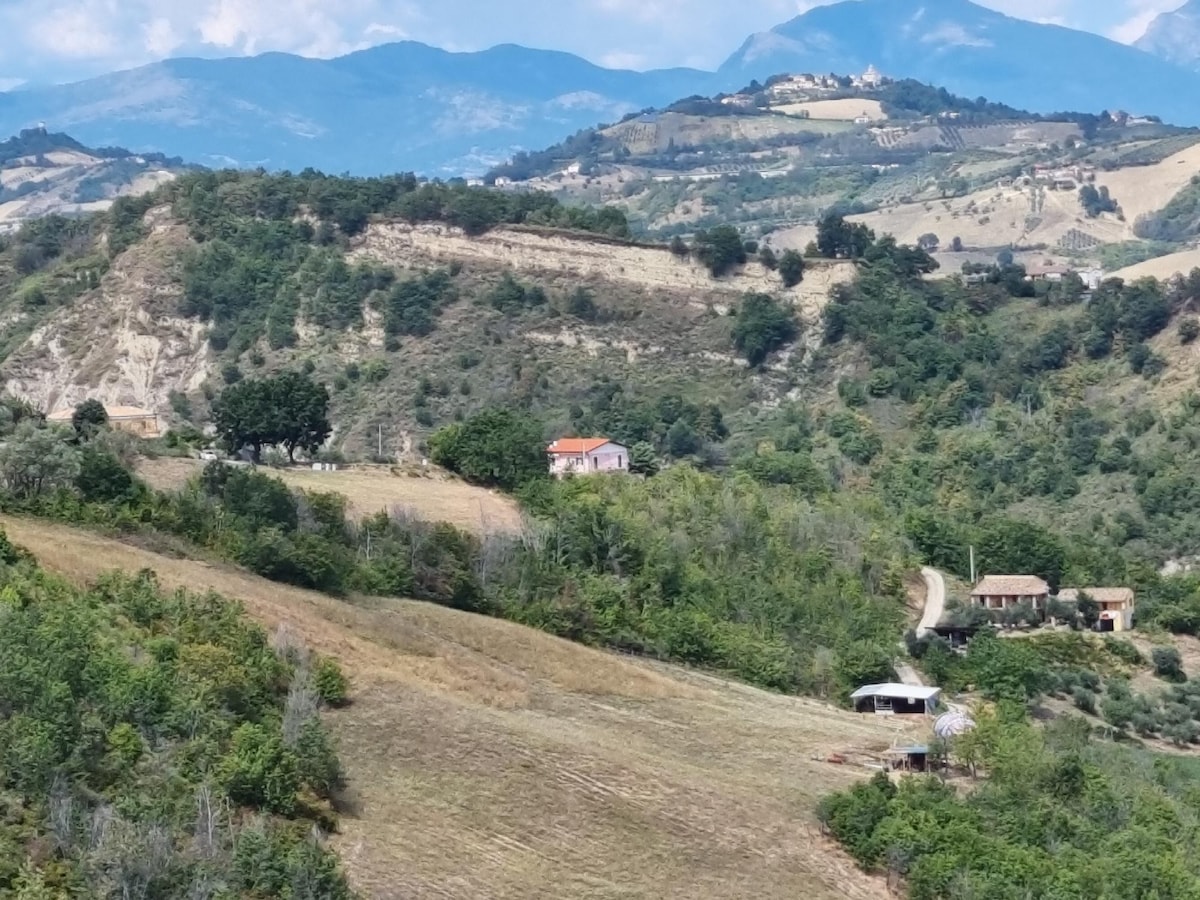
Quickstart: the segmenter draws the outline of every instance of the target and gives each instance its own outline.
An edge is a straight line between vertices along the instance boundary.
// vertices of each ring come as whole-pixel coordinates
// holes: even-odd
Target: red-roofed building
[[[627,448],[606,438],[564,438],[551,443],[548,448],[551,474],[557,477],[598,473],[625,472],[629,471],[629,456]]]

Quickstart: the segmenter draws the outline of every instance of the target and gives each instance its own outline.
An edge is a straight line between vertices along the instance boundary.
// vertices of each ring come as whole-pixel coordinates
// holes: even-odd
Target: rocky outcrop
[[[91,397],[108,404],[139,406],[163,415],[169,414],[172,392],[196,392],[211,373],[213,357],[207,342],[207,325],[178,315],[178,303],[182,289],[172,272],[188,239],[185,227],[169,223],[156,225],[149,237],[118,258],[97,289],[83,294],[75,303],[58,311],[37,328],[0,369],[7,391],[27,398],[46,411],[74,405]]]

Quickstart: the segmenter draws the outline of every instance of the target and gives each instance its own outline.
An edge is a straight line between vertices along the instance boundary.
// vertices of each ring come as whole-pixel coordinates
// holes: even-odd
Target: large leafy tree
[[[803,279],[806,267],[803,256],[797,251],[792,248],[784,252],[778,263],[778,270],[785,286],[790,288],[800,284]]]
[[[286,372],[269,378],[248,380],[227,388],[214,406],[214,422],[219,433],[231,449],[251,448],[256,460],[260,458],[263,447],[275,445],[285,448],[291,461],[299,448],[313,454],[325,441],[332,430],[328,416],[329,395],[325,386],[300,373]]]
[[[72,425],[78,436],[82,439],[87,439],[94,435],[108,424],[108,415],[105,406],[99,401],[95,399],[89,399],[76,406],[72,416]]]
[[[818,224],[817,247],[822,257],[856,259],[864,257],[874,242],[875,234],[868,227],[860,223],[849,223],[840,215],[830,213],[820,220]]]
[[[431,457],[435,463],[459,474],[470,481],[511,490],[547,474],[547,457],[541,426],[535,419],[512,410],[497,408],[486,410],[460,424],[452,425],[437,432],[430,440]]]
[[[9,491],[20,497],[29,498],[71,484],[79,472],[79,451],[63,439],[62,433],[50,428],[41,427],[32,421],[24,421],[0,451],[0,478]]]
[[[695,235],[694,248],[697,256],[711,272],[714,277],[720,277],[739,265],[745,264],[747,257],[744,244],[737,229],[728,225],[721,225],[709,231],[700,231]]]

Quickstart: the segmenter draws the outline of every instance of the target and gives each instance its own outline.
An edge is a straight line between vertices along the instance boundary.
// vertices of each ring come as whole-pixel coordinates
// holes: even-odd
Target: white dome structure
[[[946,739],[964,734],[976,728],[976,723],[966,712],[959,710],[953,710],[940,716],[935,722],[933,728],[934,732],[939,738]]]

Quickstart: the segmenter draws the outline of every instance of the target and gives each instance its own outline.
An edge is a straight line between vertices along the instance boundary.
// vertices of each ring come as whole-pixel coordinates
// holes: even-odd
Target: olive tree
[[[0,451],[0,477],[8,491],[21,498],[27,499],[73,483],[79,472],[80,464],[79,451],[68,443],[62,432],[27,421],[22,423]]]

